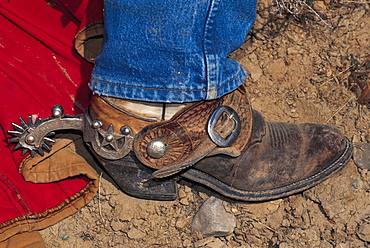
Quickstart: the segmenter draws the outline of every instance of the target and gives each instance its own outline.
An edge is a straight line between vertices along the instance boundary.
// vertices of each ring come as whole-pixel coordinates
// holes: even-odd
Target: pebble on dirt
[[[236,225],[236,218],[222,200],[221,200],[212,196],[206,200],[200,208],[194,217],[192,224],[192,229],[201,233],[205,236],[226,236],[232,233]]]
[[[357,143],[359,144],[355,144],[354,149],[353,157],[355,163],[359,168],[364,169],[370,170],[370,143]]]

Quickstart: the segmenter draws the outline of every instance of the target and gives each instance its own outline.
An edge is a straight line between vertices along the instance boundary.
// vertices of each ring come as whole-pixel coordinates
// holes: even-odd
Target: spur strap
[[[250,139],[252,127],[252,111],[248,103],[244,87],[239,89],[219,99],[211,101],[203,101],[190,106],[180,111],[174,117],[167,121],[155,123],[144,128],[135,136],[133,149],[137,158],[144,164],[150,167],[158,170],[153,173],[153,176],[159,178],[166,177],[176,173],[194,164],[205,157],[215,153],[222,153],[234,156],[239,156],[243,148],[247,146]]]

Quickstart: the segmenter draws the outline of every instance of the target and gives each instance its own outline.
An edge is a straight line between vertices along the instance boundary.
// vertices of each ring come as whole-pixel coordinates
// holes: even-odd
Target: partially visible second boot
[[[88,113],[87,113],[94,131],[84,132],[84,137],[101,163],[123,191],[134,196],[147,199],[166,200],[175,199],[177,195],[176,180],[182,177],[204,185],[229,198],[245,201],[264,201],[284,197],[307,189],[321,182],[342,168],[350,158],[352,153],[352,144],[338,129],[327,125],[315,124],[292,124],[277,122],[266,122],[259,112],[251,109],[244,86],[240,86],[238,89],[216,100],[199,102],[183,105],[170,105],[164,109],[162,104],[139,103],[113,98],[94,95]]]

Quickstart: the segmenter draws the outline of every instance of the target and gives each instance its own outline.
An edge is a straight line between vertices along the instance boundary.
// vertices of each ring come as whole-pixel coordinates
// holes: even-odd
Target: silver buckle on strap
[[[241,127],[240,124],[240,118],[239,116],[234,109],[228,106],[220,106],[213,112],[208,122],[207,129],[210,139],[216,144],[221,147],[226,147],[230,146],[235,142],[239,135]],[[231,119],[235,122],[235,126],[231,133],[230,133],[226,139],[225,139],[218,134],[216,133],[214,129],[220,117],[223,113],[226,113],[230,119]]]

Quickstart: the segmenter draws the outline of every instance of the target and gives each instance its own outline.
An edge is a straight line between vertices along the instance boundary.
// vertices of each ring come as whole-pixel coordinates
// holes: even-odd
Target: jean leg
[[[203,0],[199,1],[179,0],[165,0],[161,1],[143,0],[106,0],[105,5],[105,44],[101,55],[97,58],[90,85],[91,89],[96,93],[116,97],[137,100],[160,102],[187,102],[217,98],[237,88],[244,80],[246,75],[242,67],[235,61],[227,57],[230,52],[238,48],[243,42],[255,18],[255,0]]]

